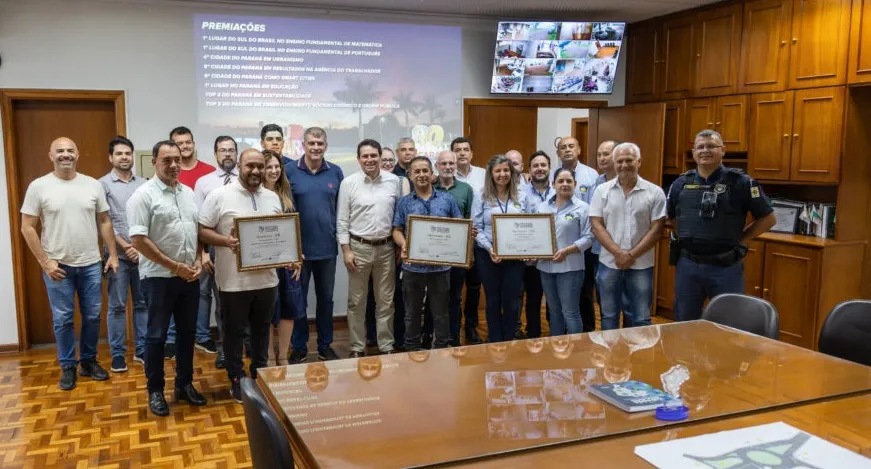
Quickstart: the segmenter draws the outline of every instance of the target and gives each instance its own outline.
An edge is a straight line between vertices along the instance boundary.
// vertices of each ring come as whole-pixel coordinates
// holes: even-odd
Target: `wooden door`
[[[745,284],[745,294],[762,297],[763,273],[764,251],[764,242],[755,240],[747,241],[748,252],[743,261],[744,266]]]
[[[686,100],[679,100],[666,102],[665,115],[665,128],[663,144],[663,174],[679,174],[684,171],[686,151],[689,147],[685,144],[686,108]]]
[[[27,188],[31,181],[52,171],[53,167],[48,157],[50,142],[61,136],[69,137],[76,143],[79,151],[78,172],[99,179],[111,169],[108,159],[107,143],[116,135],[125,133],[124,92],[85,92],[1,90],[0,97],[3,107],[3,121],[10,200],[13,249],[20,339],[24,349],[32,344],[55,343],[51,312],[40,267],[27,247],[20,233],[20,208]],[[104,282],[101,329],[100,337],[106,337],[106,314],[107,304]],[[76,330],[80,327],[81,318],[78,311],[75,316]]]
[[[473,146],[473,165],[482,167],[486,167],[488,160],[495,154],[503,154],[512,149],[518,150],[524,155],[529,155],[537,151],[537,107],[528,106],[470,105],[468,126],[470,139]]]
[[[794,0],[790,60],[790,77],[789,88],[794,89],[812,87],[840,85],[845,83],[850,24],[851,4],[850,0]]]
[[[751,96],[750,111],[748,162],[748,170],[750,175],[756,179],[769,180],[788,180],[790,176],[790,163],[792,143],[793,105],[793,91],[786,92],[755,94]]]
[[[661,55],[660,48],[661,31],[658,24],[653,23],[631,25],[628,35],[627,94],[626,103],[659,101]]]
[[[582,153],[589,147],[589,118],[573,118],[571,126],[572,130],[571,134],[578,142]],[[586,160],[588,165],[595,169],[597,168],[597,164],[595,152],[588,154]],[[582,156],[581,161],[585,161]]]
[[[589,121],[590,125],[590,142],[588,148],[593,146],[593,142],[601,142],[607,140],[614,140],[620,142],[633,142],[639,146],[642,156],[642,161],[639,173],[641,177],[658,185],[661,184],[665,110],[665,103],[640,103],[621,107],[597,109],[590,109]]]
[[[820,288],[821,251],[813,248],[769,242],[765,244],[764,276],[763,285],[763,297],[773,303],[779,314],[780,340],[812,349],[815,336],[816,307]]]
[[[839,181],[844,113],[845,107],[845,87],[825,88],[795,90],[795,100],[790,179],[794,181],[811,182],[828,182],[835,183]]]
[[[687,148],[691,149],[695,139],[695,135],[702,130],[710,129],[714,129],[715,105],[715,99],[708,98],[687,100],[687,112],[685,133],[685,137]]]
[[[848,83],[871,83],[871,0],[853,0],[851,35],[848,65]]]
[[[657,245],[656,260],[656,308],[657,314],[673,320],[674,316],[675,284],[675,267],[669,264],[669,249],[668,234],[669,230],[664,230],[664,235]]]
[[[747,93],[752,92],[762,92],[783,91],[786,87],[789,64],[792,12],[792,0],[755,0],[744,3],[743,36],[739,77],[739,91]]]
[[[662,89],[659,98],[663,100],[682,99],[688,97],[692,92],[694,84],[694,53],[693,49],[694,15],[684,15],[667,21],[663,24],[662,37],[663,41],[662,76]]]
[[[748,115],[748,95],[734,95],[717,98],[715,112],[715,128],[722,136],[726,151],[735,152],[742,152],[747,151],[748,145],[747,125]]]
[[[700,12],[696,16],[694,36],[695,56],[695,75],[693,96],[717,96],[735,93],[737,89],[738,68],[741,44],[742,4],[738,3]]]

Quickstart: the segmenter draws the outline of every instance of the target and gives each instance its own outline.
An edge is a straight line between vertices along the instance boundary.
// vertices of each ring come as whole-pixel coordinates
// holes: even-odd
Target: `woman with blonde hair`
[[[299,276],[300,271],[292,272],[284,268],[277,269],[279,280],[278,292],[272,324],[278,330],[277,353],[275,341],[275,330],[270,331],[269,340],[269,353],[267,366],[288,366],[288,356],[294,320],[306,320],[306,315]],[[271,150],[263,150],[266,165],[262,186],[278,194],[284,213],[294,213],[295,209],[290,184],[285,173],[284,162],[281,155]]]
[[[477,231],[475,251],[475,260],[481,276],[486,299],[486,318],[488,329],[488,342],[499,342],[513,339],[519,312],[518,292],[522,291],[524,270],[524,263],[519,260],[503,260],[495,254],[492,242],[492,234],[493,228],[491,218],[492,214],[515,214],[528,212],[526,198],[519,193],[517,185],[518,174],[507,157],[499,154],[489,160],[486,170],[485,184],[482,191],[476,192],[473,202],[472,211],[473,224]]]

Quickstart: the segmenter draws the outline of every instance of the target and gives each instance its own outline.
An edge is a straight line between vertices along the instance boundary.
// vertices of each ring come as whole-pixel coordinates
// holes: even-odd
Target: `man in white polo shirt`
[[[602,330],[616,329],[622,304],[625,315],[630,317],[632,326],[651,325],[650,310],[653,297],[654,253],[652,249],[660,238],[666,215],[666,198],[663,190],[658,186],[641,178],[638,174],[641,163],[640,147],[632,143],[622,143],[613,149],[613,156],[617,177],[598,186],[593,194],[590,212],[593,233],[601,244],[597,280],[601,302]]]
[[[277,194],[261,186],[265,167],[265,159],[260,151],[252,148],[241,152],[238,165],[239,176],[232,182],[214,189],[206,198],[199,212],[199,235],[203,243],[215,247],[215,275],[223,311],[224,331],[223,346],[227,370],[231,383],[231,395],[237,402],[241,402],[241,392],[240,379],[245,375],[242,351],[245,327],[250,326],[251,359],[250,372],[252,377],[256,377],[256,369],[267,366],[269,335],[277,292],[278,278],[275,269],[239,272],[236,265],[236,252],[240,244],[234,229],[234,219],[240,217],[282,214],[281,202]]]

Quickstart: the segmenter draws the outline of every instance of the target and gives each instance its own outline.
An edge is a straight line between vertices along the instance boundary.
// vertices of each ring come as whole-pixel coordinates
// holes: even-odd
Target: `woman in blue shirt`
[[[488,329],[488,342],[501,342],[513,339],[518,317],[519,302],[517,300],[517,293],[522,290],[524,263],[518,260],[503,260],[495,255],[492,243],[492,224],[491,215],[496,214],[518,214],[527,212],[526,200],[519,192],[517,185],[517,174],[507,157],[503,155],[496,155],[488,162],[484,188],[476,193],[473,201],[472,214],[473,223],[477,231],[475,251],[475,260],[481,276],[486,298],[486,318]]]
[[[558,250],[551,260],[540,260],[536,263],[540,273],[547,304],[551,312],[550,325],[552,336],[582,332],[582,321],[579,308],[579,300],[585,272],[584,251],[591,246],[593,238],[589,218],[589,205],[574,195],[575,185],[574,173],[570,170],[560,168],[554,174],[552,182],[557,194],[535,208],[535,213],[554,214],[557,245]]]

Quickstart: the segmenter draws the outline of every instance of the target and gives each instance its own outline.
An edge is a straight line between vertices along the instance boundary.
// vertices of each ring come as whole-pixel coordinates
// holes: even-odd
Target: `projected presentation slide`
[[[266,123],[278,123],[285,131],[285,155],[295,159],[302,155],[302,132],[309,126],[325,127],[328,134],[328,160],[339,164],[348,172],[358,170],[355,153],[357,143],[364,138],[372,138],[391,148],[402,136],[413,136],[420,153],[432,156],[447,148],[452,139],[462,134],[461,80],[459,62],[461,58],[461,32],[459,27],[264,17],[249,17],[203,14],[194,16],[194,42],[197,65],[197,96],[200,125],[216,134],[226,134],[238,138],[241,148],[260,146],[260,128]]]
[[[516,94],[606,94],[611,93],[620,51],[622,47],[625,23],[601,22],[575,23],[543,22],[502,22],[498,25],[491,93]]]

